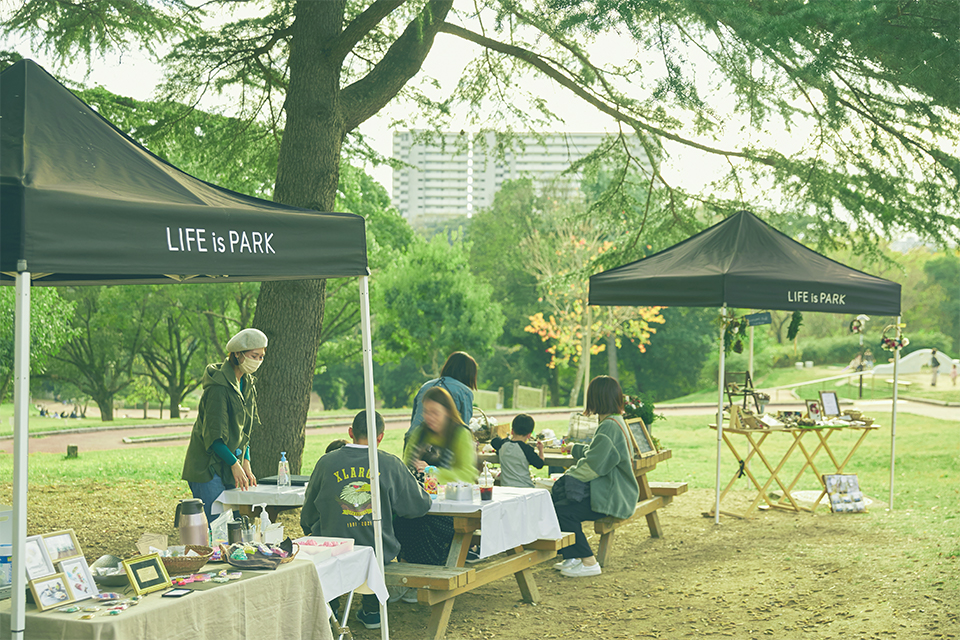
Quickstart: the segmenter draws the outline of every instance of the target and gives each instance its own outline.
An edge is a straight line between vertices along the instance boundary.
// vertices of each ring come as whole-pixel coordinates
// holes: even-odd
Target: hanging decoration
[[[803,317],[801,311],[794,311],[792,315],[790,324],[787,331],[787,339],[791,340],[795,339],[799,331],[799,329],[802,324]]]
[[[744,348],[743,341],[747,329],[749,325],[748,321],[745,317],[739,318],[733,317],[725,318],[721,315],[721,322],[724,327],[724,351],[728,354],[732,351],[736,353],[742,353]]]
[[[893,352],[898,351],[909,345],[910,341],[903,333],[898,331],[898,328],[896,324],[885,327],[882,333],[880,345],[882,349]],[[887,335],[889,330],[893,330],[893,334],[889,336]]]

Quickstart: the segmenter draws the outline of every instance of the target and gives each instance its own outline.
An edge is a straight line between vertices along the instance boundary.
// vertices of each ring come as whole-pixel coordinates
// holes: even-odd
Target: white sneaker
[[[568,577],[576,578],[600,575],[602,571],[599,563],[589,566],[582,563],[582,562],[574,566],[567,568],[561,570],[561,574]]]
[[[573,567],[582,563],[582,560],[579,558],[570,558],[554,564],[553,568],[559,571],[569,568]]]
[[[411,604],[418,604],[418,590],[415,588],[407,588],[405,592],[402,594],[401,599],[403,602]]]

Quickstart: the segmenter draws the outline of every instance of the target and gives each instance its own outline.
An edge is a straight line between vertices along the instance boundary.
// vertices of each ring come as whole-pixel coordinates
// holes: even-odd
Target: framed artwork
[[[819,421],[821,418],[821,406],[819,401],[815,400],[807,400],[806,403],[807,413],[809,418],[815,421]]]
[[[838,416],[841,414],[837,394],[833,391],[820,391],[819,394],[823,417],[833,417]]]
[[[73,602],[63,574],[55,574],[53,575],[30,581],[30,588],[36,604],[37,608],[41,611],[60,606],[66,603]]]
[[[99,591],[84,557],[79,557],[59,562],[60,573],[64,576],[67,586],[70,591],[74,601],[79,601],[98,595]]]
[[[636,448],[638,454],[641,458],[654,455],[658,452],[651,436],[642,419],[636,418],[626,421],[632,435]]]
[[[857,475],[843,474],[832,474],[823,476],[825,490],[830,501],[831,511],[835,513],[861,513],[867,511],[865,497],[860,489]]]
[[[50,558],[54,562],[76,557],[83,556],[74,532],[72,529],[43,534],[43,540]]]
[[[123,561],[123,566],[136,595],[141,595],[164,589],[173,586],[160,557],[158,553],[148,554]]]
[[[27,576],[28,580],[34,580],[57,573],[55,569],[48,552],[40,535],[27,537],[25,545],[25,563]]]

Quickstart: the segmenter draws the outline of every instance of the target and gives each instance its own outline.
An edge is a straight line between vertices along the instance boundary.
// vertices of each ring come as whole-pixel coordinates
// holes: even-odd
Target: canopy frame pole
[[[717,425],[717,455],[716,478],[715,507],[715,524],[719,526],[720,510],[721,461],[723,434],[723,388],[725,361],[724,339],[726,327],[726,316],[727,306],[724,302],[720,314],[718,384]]]
[[[27,514],[29,409],[30,325],[31,312],[30,307],[31,274],[26,270],[26,261],[20,261],[16,278],[15,302],[14,403],[13,493],[12,578],[12,601],[10,627],[12,640],[23,640],[25,627],[26,585],[25,552]]]
[[[894,508],[895,459],[896,418],[897,414],[898,388],[898,367],[900,356],[900,350],[899,346],[901,338],[901,316],[898,315],[896,321],[895,339],[898,346],[894,349],[894,366],[893,373],[894,377],[892,403],[891,428],[891,446],[889,496],[888,507],[892,512]]]
[[[366,419],[368,440],[368,460],[370,476],[372,518],[374,530],[375,554],[379,564],[377,568],[384,576],[384,557],[382,535],[382,519],[377,448],[378,444],[376,419],[372,351],[370,305],[369,300],[369,276],[360,276],[359,285],[361,311],[362,355],[364,382]],[[389,628],[386,603],[381,603],[380,609],[381,619],[381,639],[389,640]]]

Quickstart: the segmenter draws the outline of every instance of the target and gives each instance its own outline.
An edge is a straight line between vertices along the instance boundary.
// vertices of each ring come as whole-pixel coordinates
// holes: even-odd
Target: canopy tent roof
[[[868,313],[890,316],[899,315],[901,285],[854,269],[822,256],[769,226],[750,212],[740,211],[689,239],[651,256],[595,275],[590,278],[589,301],[590,305],[719,307],[725,304],[734,308],[814,311],[837,313]]]
[[[89,107],[33,61],[21,60],[0,74],[0,284],[13,284],[16,271],[31,271],[35,285],[168,283],[174,280],[222,282],[336,277],[368,275],[363,217],[352,214],[316,212],[282,205],[233,192],[192,177],[146,150]]]

